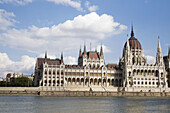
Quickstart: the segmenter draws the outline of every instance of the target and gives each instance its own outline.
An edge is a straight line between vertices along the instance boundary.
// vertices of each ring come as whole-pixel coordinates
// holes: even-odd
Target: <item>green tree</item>
[[[1,81],[0,83],[0,87],[5,87],[6,85],[6,81]]]
[[[20,77],[16,78],[11,78],[10,83],[9,82],[8,86],[19,87],[28,87],[32,86],[32,80],[28,79],[30,78],[24,77]]]

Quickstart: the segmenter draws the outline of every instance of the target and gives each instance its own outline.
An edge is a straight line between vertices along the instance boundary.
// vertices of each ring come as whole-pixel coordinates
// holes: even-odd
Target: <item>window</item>
[[[49,75],[51,75],[51,69],[49,72]]]
[[[55,70],[53,70],[53,75],[55,75]]]
[[[63,71],[61,71],[61,75],[63,75]]]
[[[47,74],[47,70],[45,70],[45,74]]]
[[[129,76],[131,76],[131,72],[129,72]]]
[[[157,69],[156,71],[156,77],[160,76],[159,75],[159,73]]]

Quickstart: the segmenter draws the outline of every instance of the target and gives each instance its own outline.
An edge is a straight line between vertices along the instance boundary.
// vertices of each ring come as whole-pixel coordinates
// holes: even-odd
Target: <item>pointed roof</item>
[[[61,63],[63,63],[63,51],[61,54]]]
[[[45,59],[47,59],[47,51],[45,51]]]
[[[81,47],[80,45],[79,56],[80,58],[82,56],[81,51]]]
[[[86,55],[86,46],[84,42],[84,55]]]
[[[162,52],[161,50],[160,39],[158,35],[158,44],[157,51],[156,60],[156,64],[158,64],[163,63]]]
[[[100,55],[101,56],[103,56],[103,50],[102,45],[101,43]]]
[[[157,50],[160,52],[161,52],[161,48],[160,41],[160,37],[158,35],[158,46]]]
[[[132,24],[131,29],[131,37],[134,37],[133,26]]]

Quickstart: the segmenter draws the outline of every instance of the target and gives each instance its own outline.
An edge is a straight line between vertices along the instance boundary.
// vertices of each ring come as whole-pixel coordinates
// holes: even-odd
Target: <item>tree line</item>
[[[33,86],[33,84],[32,80],[27,77],[20,77],[16,78],[10,78],[10,82],[5,81],[1,81],[0,83],[0,87],[29,87]]]

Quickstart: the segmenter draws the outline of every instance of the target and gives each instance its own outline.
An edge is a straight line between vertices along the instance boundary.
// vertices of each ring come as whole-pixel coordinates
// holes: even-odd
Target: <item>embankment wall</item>
[[[151,97],[160,96],[169,96],[170,98],[170,92],[110,92],[88,91],[43,91],[39,89],[41,88],[37,87],[0,87],[0,96],[52,96],[65,97],[69,96],[67,97],[104,97],[121,96],[153,96]]]

